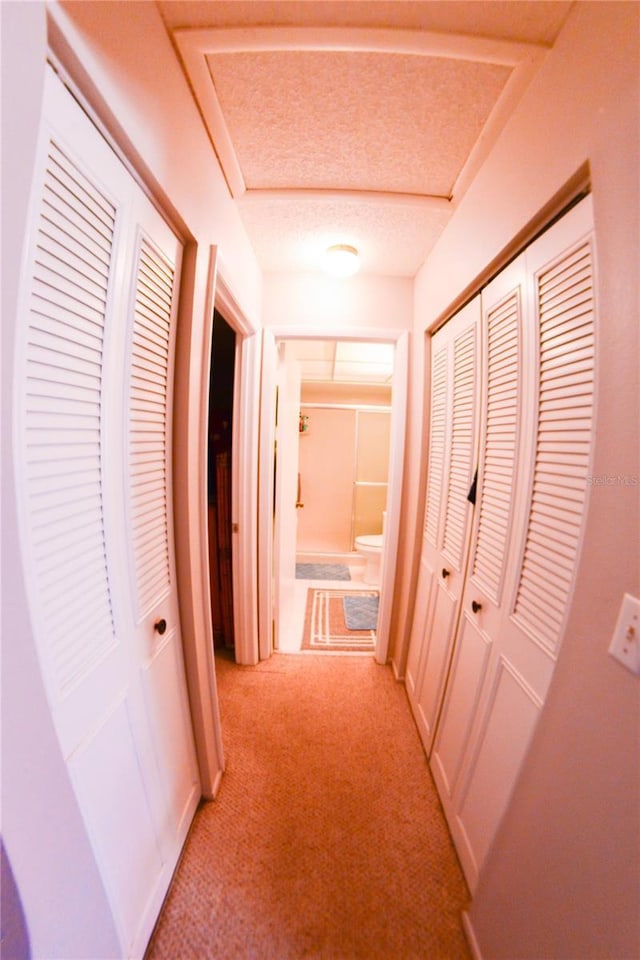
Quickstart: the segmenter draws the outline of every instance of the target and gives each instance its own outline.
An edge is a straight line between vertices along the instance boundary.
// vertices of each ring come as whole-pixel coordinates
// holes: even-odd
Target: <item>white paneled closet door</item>
[[[432,769],[465,873],[472,889],[506,807],[547,694],[568,609],[579,551],[590,458],[594,370],[594,311],[591,206],[588,198],[546,232],[483,291],[484,370],[483,413],[477,507],[470,564],[451,674],[431,760]]]
[[[21,334],[16,377],[18,419],[15,440],[22,501],[20,505],[23,549],[36,641],[54,722],[119,931],[123,956],[141,956],[154,924],[200,794],[183,667],[174,567],[171,507],[171,389],[175,308],[181,249],[176,238],[57,77],[49,69],[32,208],[32,229],[22,288]]]
[[[476,297],[433,336],[431,351],[430,452],[422,547],[415,608],[406,673],[409,699],[426,749],[431,747],[443,696],[452,653],[467,564],[470,527],[473,509],[468,497],[474,474],[477,455],[479,388],[478,365],[480,325],[480,297]]]

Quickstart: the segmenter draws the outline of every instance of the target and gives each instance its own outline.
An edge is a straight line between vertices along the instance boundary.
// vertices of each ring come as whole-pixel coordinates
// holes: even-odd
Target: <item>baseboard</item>
[[[395,659],[392,657],[390,662],[393,671],[394,677],[397,682],[404,682],[404,678],[398,669]]]
[[[215,800],[218,795],[218,791],[222,782],[222,775],[224,771],[220,770],[216,773],[215,781],[214,779],[213,783],[213,789],[211,792],[211,800]]]
[[[465,935],[474,960],[483,960],[482,954],[475,934],[470,916],[468,911],[462,911],[462,924]]]

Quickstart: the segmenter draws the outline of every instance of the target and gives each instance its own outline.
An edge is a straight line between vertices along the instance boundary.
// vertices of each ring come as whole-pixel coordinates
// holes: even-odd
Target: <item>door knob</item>
[[[472,612],[476,613],[482,609],[482,604],[474,600],[473,600],[471,604]]]
[[[162,636],[166,632],[167,626],[166,619],[162,618],[155,621],[154,625],[154,629],[158,634]]]
[[[445,579],[449,576],[450,576],[450,570],[443,568],[442,571],[442,578]]]

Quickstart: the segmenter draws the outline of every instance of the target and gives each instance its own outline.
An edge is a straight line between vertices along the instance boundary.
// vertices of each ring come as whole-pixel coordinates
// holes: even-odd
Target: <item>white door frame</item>
[[[295,326],[274,326],[264,331],[265,342],[299,339],[375,342],[391,342],[394,346],[394,360],[386,531],[383,551],[381,597],[375,657],[378,663],[385,664],[388,658],[389,637],[397,559],[404,459],[407,387],[409,331],[403,330],[365,330],[358,328],[321,329]],[[269,656],[272,650],[271,622],[272,610],[271,589],[272,567],[273,465],[273,386],[276,374],[269,367],[274,351],[265,346],[262,376],[262,407],[260,449],[261,460],[258,508],[260,536],[258,552],[260,589],[259,594],[260,656]],[[254,655],[259,655],[257,642]]]
[[[209,247],[205,296],[203,310],[194,310],[193,293],[197,288],[198,260],[207,256],[193,244],[186,247],[183,271],[184,283],[180,306],[185,318],[177,341],[174,425],[174,471],[176,476],[174,505],[176,550],[178,558],[178,589],[192,721],[196,743],[203,796],[209,799],[216,795],[224,768],[224,759],[216,684],[210,594],[207,507],[207,448],[210,372],[214,309],[218,308],[238,336],[234,394],[235,407],[245,406],[246,385],[258,376],[250,371],[255,362],[255,348],[247,344],[256,339],[255,329],[245,317],[220,269],[217,246]],[[234,415],[233,445],[236,459],[232,469],[232,518],[239,526],[238,544],[234,544],[233,579],[234,597],[246,597],[246,603],[234,609],[234,626],[237,637],[243,637],[245,626],[258,617],[255,590],[246,592],[246,585],[254,582],[252,562],[256,554],[257,534],[255,511],[257,472],[242,467],[256,458],[246,454],[258,439],[245,429],[251,419]]]
[[[235,657],[237,664],[251,665],[258,662],[258,592],[257,587],[258,543],[256,509],[258,498],[258,461],[259,423],[258,419],[261,351],[261,338],[258,330],[244,314],[222,273],[216,272],[214,306],[236,334],[236,341],[233,403],[231,500],[233,607]],[[208,412],[208,402],[203,407]]]
[[[260,659],[267,659],[273,651],[273,622],[274,618],[273,587],[274,511],[274,496],[275,434],[277,347],[272,331],[265,328],[262,332],[262,359],[258,465],[259,473],[258,518],[258,638]]]

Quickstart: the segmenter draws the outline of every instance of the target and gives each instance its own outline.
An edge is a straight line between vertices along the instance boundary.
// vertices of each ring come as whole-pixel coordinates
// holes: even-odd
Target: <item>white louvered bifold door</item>
[[[32,224],[21,290],[20,339],[16,363],[16,462],[20,471],[22,552],[35,635],[53,720],[113,912],[124,957],[143,953],[176,862],[191,810],[195,807],[193,748],[186,701],[172,569],[169,451],[170,354],[165,343],[162,378],[148,370],[149,385],[132,387],[140,417],[131,427],[132,434],[148,421],[161,422],[164,440],[141,455],[124,431],[130,349],[127,332],[135,329],[143,307],[132,310],[133,291],[142,303],[143,269],[137,266],[135,253],[141,236],[157,252],[159,241],[149,239],[160,223],[160,247],[171,246],[174,265],[152,308],[165,338],[172,317],[180,246],[124,167],[55,75],[48,71],[31,217]],[[137,479],[149,489],[151,506],[142,520],[128,504]],[[169,628],[162,639],[144,616],[161,595]],[[149,589],[145,563],[150,550],[154,572],[164,559],[162,587]],[[161,403],[156,405],[158,379],[163,379]],[[153,533],[149,541],[141,531],[146,520]],[[133,514],[137,537],[135,551],[130,526]],[[166,271],[167,255],[164,249],[159,258]]]
[[[130,546],[130,585],[134,586],[131,607],[134,617],[132,631],[136,630],[144,700],[156,758],[168,806],[166,841],[172,851],[181,847],[199,794],[199,787],[183,664],[173,545],[172,488],[172,394],[177,288],[181,251],[176,237],[142,194],[137,198],[134,285],[129,314],[127,423],[128,427],[127,541]]]
[[[171,323],[174,280],[174,265],[144,237],[140,237],[133,317],[128,411],[131,524],[137,594],[137,621],[141,620],[171,589],[168,523],[168,413],[169,364]]]
[[[539,333],[539,377],[535,453],[525,541],[515,601],[514,619],[526,634],[555,656],[572,587],[581,533],[591,449],[595,348],[593,269],[592,240],[587,236],[550,263],[545,262],[548,244],[540,242],[530,253],[531,266],[535,273],[535,292]]]
[[[484,373],[483,412],[477,510],[467,584],[465,588],[455,656],[432,761],[434,775],[467,879],[472,889],[507,804],[546,696],[568,609],[579,550],[591,452],[594,369],[594,314],[591,204],[588,198],[555,224],[483,291]]]
[[[480,301],[477,296],[433,336],[431,346],[430,430],[428,476],[421,560],[407,666],[407,688],[411,705],[426,749],[431,745],[443,695],[451,657],[467,562],[472,506],[468,499],[477,457],[478,405],[478,368]]]

